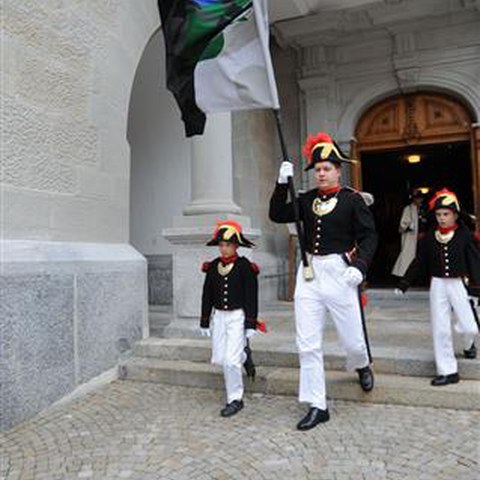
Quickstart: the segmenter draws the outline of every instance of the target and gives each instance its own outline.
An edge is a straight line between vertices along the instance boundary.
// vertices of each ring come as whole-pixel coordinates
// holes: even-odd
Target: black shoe
[[[297,430],[305,431],[313,428],[320,423],[327,422],[329,419],[329,414],[328,409],[324,410],[318,408],[312,407],[307,414],[297,425]]]
[[[445,375],[440,375],[431,380],[431,385],[434,386],[446,386],[444,385],[459,383],[460,379],[458,372],[453,374]]]
[[[463,351],[465,359],[475,359],[477,356],[477,349],[474,342],[473,342],[470,348]]]
[[[224,417],[229,417],[234,415],[240,411],[243,408],[244,404],[242,400],[235,400],[227,404],[221,411],[221,416]]]
[[[371,391],[374,387],[374,377],[372,369],[368,366],[357,370],[360,385],[363,391],[367,392]]]

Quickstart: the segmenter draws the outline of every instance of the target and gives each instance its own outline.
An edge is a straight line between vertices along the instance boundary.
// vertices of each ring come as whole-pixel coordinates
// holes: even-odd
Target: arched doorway
[[[374,209],[380,241],[375,260],[372,266],[369,279],[372,285],[385,286],[393,284],[396,280],[389,274],[400,249],[400,236],[398,232],[398,224],[403,207],[408,203],[409,194],[413,189],[422,188],[427,197],[438,188],[447,187],[457,192],[464,209],[478,217],[480,210],[480,170],[478,163],[480,148],[480,132],[475,128],[473,115],[465,106],[452,97],[440,93],[422,92],[406,95],[396,95],[371,106],[360,118],[355,131],[355,141],[352,146],[353,155],[360,161],[353,168],[353,182],[355,187],[373,193],[375,197]]]
[[[174,217],[182,215],[182,210],[190,198],[190,142],[184,137],[184,128],[174,98],[166,88],[165,69],[165,51],[161,29],[157,28],[146,44],[138,63],[131,89],[128,115],[127,136],[129,142],[131,158],[130,177],[130,242],[148,261],[148,292],[150,305],[162,306],[171,305],[173,292],[172,265],[172,246],[162,235],[162,230],[170,226]]]

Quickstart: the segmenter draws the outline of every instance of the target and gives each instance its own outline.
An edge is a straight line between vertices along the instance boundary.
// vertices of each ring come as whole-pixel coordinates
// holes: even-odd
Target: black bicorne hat
[[[242,229],[241,225],[237,222],[233,220],[226,220],[217,222],[217,226],[214,231],[212,238],[206,245],[209,246],[217,246],[222,241],[234,243],[242,247],[250,248],[254,246],[254,243],[245,238],[242,233]]]
[[[332,139],[330,135],[324,132],[320,132],[315,135],[309,135],[306,140],[302,150],[304,156],[306,157],[308,164],[305,170],[313,169],[316,163],[321,162],[328,161],[338,165],[342,163],[356,163],[356,161],[347,157],[341,150],[337,143]]]
[[[435,210],[443,208],[449,209],[457,213],[460,213],[460,205],[457,197],[455,193],[445,188],[443,190],[437,191],[429,202],[429,210]]]

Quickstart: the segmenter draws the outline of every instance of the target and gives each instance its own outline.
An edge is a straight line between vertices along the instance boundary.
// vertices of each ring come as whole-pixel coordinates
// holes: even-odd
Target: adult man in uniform
[[[350,162],[328,134],[320,132],[315,136],[308,136],[303,152],[308,161],[307,170],[313,169],[317,187],[299,196],[298,205],[304,232],[304,244],[314,272],[314,279],[310,281],[303,279],[301,264],[298,270],[294,300],[295,304],[296,339],[300,360],[299,402],[310,403],[308,414],[297,425],[298,430],[307,430],[330,419],[326,401],[322,340],[327,311],[332,316],[339,337],[347,352],[347,368],[357,370],[361,387],[365,391],[373,390],[374,382],[369,348],[360,300],[359,287],[365,276],[375,250],[377,240],[373,217],[361,195],[352,189],[340,186],[341,166],[342,162]],[[271,198],[269,215],[271,220],[277,223],[289,223],[294,221],[294,205],[287,200],[288,192],[288,177],[293,176],[293,165],[289,162],[282,162],[277,184]]]

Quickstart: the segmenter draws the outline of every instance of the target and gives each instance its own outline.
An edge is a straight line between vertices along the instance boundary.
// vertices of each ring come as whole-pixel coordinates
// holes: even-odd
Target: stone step
[[[376,374],[376,386],[371,393],[363,393],[354,374],[335,371],[326,371],[328,398],[361,402],[434,407],[467,410],[480,410],[480,381],[464,380],[457,384],[444,387],[431,387],[427,378],[407,377],[398,375]],[[119,367],[119,377],[125,380],[162,383],[172,385],[219,389],[224,389],[222,370],[209,364],[179,360],[163,360],[156,358],[132,357],[123,361]],[[280,367],[258,367],[256,382],[245,381],[246,392],[267,394],[297,396],[299,369]]]
[[[433,351],[416,348],[400,348],[380,346],[374,349],[374,368],[377,373],[418,377],[433,377],[435,373],[435,367],[433,359]],[[172,338],[167,339],[149,338],[136,343],[134,350],[134,356],[139,357],[170,361],[188,361],[196,363],[209,363],[211,354],[211,344],[209,339],[202,339]],[[253,359],[258,366],[298,368],[298,357],[293,340],[289,340],[282,344],[278,343],[274,344],[266,336],[264,341],[259,337],[252,339]],[[343,371],[345,364],[345,356],[336,343],[332,342],[324,342],[325,369],[335,371]],[[459,372],[463,379],[480,381],[480,360],[467,360],[463,358],[458,358]]]
[[[412,302],[417,302],[428,303],[429,297],[429,293],[427,288],[410,288],[407,293],[406,297],[400,297],[394,294],[393,288],[387,288],[383,289],[377,288],[367,288],[366,291],[370,300],[375,301],[401,302],[407,299]]]

